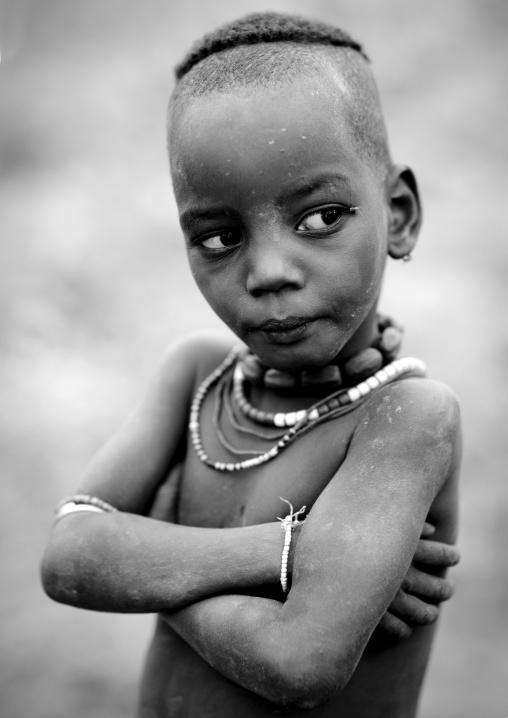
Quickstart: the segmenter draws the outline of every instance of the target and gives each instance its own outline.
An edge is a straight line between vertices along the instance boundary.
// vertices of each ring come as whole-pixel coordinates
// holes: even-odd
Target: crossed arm
[[[324,702],[348,683],[371,635],[402,584],[417,545],[420,529],[437,492],[450,490],[448,485],[457,469],[460,445],[454,400],[441,388],[432,388],[429,395],[421,396],[421,387],[415,386],[406,395],[406,388],[398,387],[391,390],[397,403],[403,398],[409,405],[394,432],[384,436],[384,449],[379,449],[379,405],[368,413],[367,420],[355,436],[344,464],[316,502],[302,530],[295,555],[292,588],[285,603],[247,596],[229,595],[209,598],[173,614],[165,615],[165,621],[213,667],[238,684],[284,706],[311,708]],[[449,540],[454,532],[454,499],[445,502],[444,510]],[[412,413],[422,401],[425,411]],[[376,481],[371,481],[374,468]]]
[[[436,527],[425,521],[415,553],[404,580],[387,610],[380,620],[379,626],[396,638],[403,639],[411,636],[415,626],[433,624],[439,616],[439,603],[451,599],[454,591],[453,584],[446,576],[446,569],[459,563],[460,555],[455,546],[435,539]],[[176,465],[158,490],[154,501],[150,509],[149,516],[162,521],[177,522],[177,505],[181,479],[182,465]],[[299,526],[293,532],[288,564],[290,576],[293,568],[294,554],[301,527]],[[280,531],[279,534],[279,551],[275,568],[280,574]],[[270,539],[273,550],[273,534]],[[271,524],[271,532],[275,528]]]
[[[123,513],[108,515],[83,514],[66,517],[56,524],[43,564],[43,580],[47,591],[55,600],[97,610],[118,611],[173,612],[166,620],[212,665],[234,681],[276,702],[305,701],[310,694],[320,701],[346,683],[374,628],[382,620],[391,601],[400,606],[407,599],[399,588],[404,579],[418,583],[422,576],[408,570],[430,505],[450,469],[456,438],[451,430],[436,438],[435,428],[422,423],[420,415],[399,417],[380,456],[375,411],[354,439],[346,461],[313,508],[296,546],[293,586],[286,603],[234,594],[238,591],[277,581],[280,564],[281,531],[277,523],[237,529],[203,529],[179,526],[136,515],[146,513],[176,451],[186,426],[182,419],[175,430],[175,417],[186,417],[194,376],[176,369],[190,364],[181,356],[171,362],[174,372],[162,371],[146,401],[92,467],[79,488],[114,503]],[[429,398],[435,405],[426,407],[432,416],[449,412],[440,395]],[[407,420],[417,422],[413,434],[407,434]],[[454,425],[449,418],[441,422],[446,427]],[[406,452],[414,444],[417,453]],[[407,435],[400,442],[401,429]],[[377,481],[372,481],[373,465]]]

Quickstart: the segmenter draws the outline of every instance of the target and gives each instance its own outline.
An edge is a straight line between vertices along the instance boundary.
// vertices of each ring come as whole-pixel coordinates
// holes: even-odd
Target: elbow
[[[272,701],[285,708],[301,711],[307,711],[312,710],[328,702],[332,697],[343,689],[351,676],[352,671],[345,670],[345,662],[337,661],[337,657],[326,657],[323,651],[316,652],[305,655],[294,655],[285,661],[281,660],[278,672],[278,687],[275,696],[270,697]]]
[[[57,602],[78,607],[81,606],[78,573],[75,561],[69,551],[57,546],[56,547],[52,541],[46,550],[41,563],[41,580],[43,588],[48,597]]]
[[[78,521],[68,518],[60,522],[53,527],[49,542],[43,556],[40,569],[42,585],[45,592],[52,600],[75,607],[85,608],[94,607],[88,605],[90,601],[90,588],[96,581],[96,560],[94,546],[103,539],[98,533],[96,524],[91,525],[91,533],[96,538],[90,541],[90,522],[85,520],[81,517]]]
[[[60,571],[55,571],[49,568],[44,562],[41,568],[41,580],[44,591],[48,597],[57,602],[69,605],[79,606],[79,602],[78,593],[73,584],[66,575],[62,575]]]

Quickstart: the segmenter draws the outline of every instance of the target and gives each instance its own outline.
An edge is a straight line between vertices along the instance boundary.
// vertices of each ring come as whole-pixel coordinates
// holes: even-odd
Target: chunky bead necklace
[[[339,390],[319,401],[309,408],[298,412],[278,413],[268,422],[265,417],[251,416],[252,410],[257,411],[248,403],[243,394],[237,398],[237,387],[243,382],[244,374],[238,363],[239,357],[244,350],[240,347],[235,347],[221,364],[200,385],[192,403],[189,426],[192,442],[197,455],[202,462],[217,471],[230,472],[248,469],[265,463],[273,459],[296,439],[319,424],[330,420],[350,411],[365,400],[372,391],[408,373],[425,376],[426,370],[424,363],[414,358],[401,358],[390,363],[354,387]],[[252,458],[236,462],[227,462],[213,461],[204,450],[200,430],[200,414],[206,395],[214,384],[218,384],[235,364],[233,395],[244,412],[253,420],[264,424],[268,423],[276,427],[291,427],[280,437],[261,437],[267,440],[278,440],[267,452],[256,452],[239,450],[232,447],[218,430],[220,414],[220,390],[218,394],[214,423],[219,440],[230,451],[235,454],[258,454]]]
[[[344,361],[330,364],[324,367],[312,371],[306,370],[297,375],[279,371],[265,366],[253,352],[246,352],[239,361],[243,376],[250,384],[265,386],[267,388],[282,391],[300,387],[304,390],[306,387],[327,386],[331,389],[347,386],[351,387],[361,382],[392,361],[396,358],[400,350],[403,332],[401,327],[389,317],[378,314],[376,318],[376,334],[371,346],[355,353]],[[248,416],[255,421],[259,421],[259,416]],[[262,423],[271,424],[271,420]]]

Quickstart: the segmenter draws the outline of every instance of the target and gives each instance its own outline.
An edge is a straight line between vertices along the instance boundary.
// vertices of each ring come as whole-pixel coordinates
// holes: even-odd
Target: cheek
[[[369,217],[355,245],[355,264],[361,291],[364,296],[365,304],[379,293],[387,255],[386,236],[384,229],[384,217],[375,215],[375,217]]]
[[[384,245],[382,233],[375,230],[369,238],[369,242],[366,245],[365,252],[361,254],[358,264],[358,270],[366,298],[374,294],[376,297],[379,291],[384,270],[386,258],[386,250]]]
[[[201,293],[215,313],[228,325],[232,327],[233,321],[233,310],[236,305],[234,294],[231,284],[227,282],[222,273],[214,270],[214,268],[209,266],[203,266],[202,261],[194,261],[189,251],[189,263],[192,275]]]
[[[206,269],[191,261],[190,266],[191,272],[198,288],[209,304],[213,306],[216,296],[220,299],[220,295],[216,289],[217,282],[214,279],[213,274],[206,270]]]
[[[341,320],[352,326],[356,324],[361,317],[369,311],[379,294],[386,256],[383,250],[382,234],[375,230],[367,234],[363,233],[350,243],[350,247],[347,252],[341,252],[339,261],[335,262],[331,261],[321,267],[316,286],[319,292],[327,296],[330,308],[341,316]]]

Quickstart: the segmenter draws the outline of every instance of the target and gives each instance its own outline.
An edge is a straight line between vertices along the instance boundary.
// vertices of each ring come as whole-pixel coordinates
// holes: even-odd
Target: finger
[[[445,543],[429,540],[424,540],[420,539],[413,560],[417,562],[442,568],[446,568],[456,565],[460,559],[460,553],[456,547]]]
[[[423,539],[428,538],[434,534],[436,529],[434,528],[436,527],[426,521],[423,526],[420,538]]]
[[[388,611],[382,617],[379,626],[389,633],[400,639],[404,639],[410,637],[413,633],[413,629],[401,619],[394,615]]]
[[[411,565],[403,582],[402,587],[406,593],[416,594],[421,597],[430,600],[435,603],[439,603],[450,599],[456,590],[454,584],[450,579],[432,575],[419,570]]]
[[[439,616],[439,606],[427,603],[417,597],[399,590],[389,607],[389,611],[394,613],[398,617],[408,621],[412,624],[423,625],[433,624]]]

